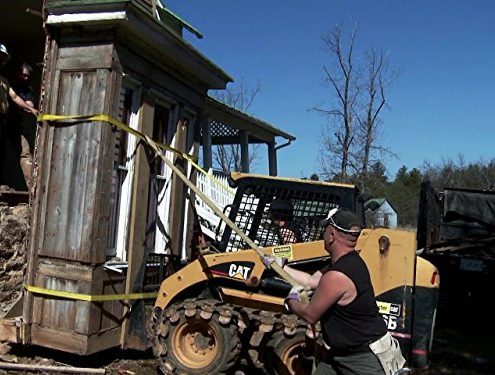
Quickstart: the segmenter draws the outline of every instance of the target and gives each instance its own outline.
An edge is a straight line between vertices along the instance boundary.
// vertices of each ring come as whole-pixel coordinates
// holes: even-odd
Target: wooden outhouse
[[[11,14],[13,22],[30,24],[15,36],[10,30],[10,23],[1,23],[0,30],[13,54],[42,68],[36,80],[42,117],[37,132],[33,188],[30,193],[31,214],[22,318],[0,324],[0,338],[80,354],[89,354],[113,347],[144,349],[148,346],[146,335],[146,313],[151,306],[166,266],[187,261],[192,225],[192,213],[188,190],[159,158],[154,157],[134,135],[109,123],[114,119],[186,154],[197,156],[202,146],[207,168],[211,162],[211,147],[216,144],[239,143],[245,160],[248,143],[267,143],[270,174],[276,174],[276,150],[290,143],[295,137],[207,97],[208,89],[224,89],[232,79],[181,37],[184,28],[200,36],[198,31],[170,12],[156,0],[44,0],[19,0],[0,4],[1,14]],[[194,179],[194,172],[189,163],[168,150],[165,155]],[[48,115],[70,116],[66,121],[52,121]],[[211,130],[220,124],[229,131],[227,139],[222,132]],[[69,118],[82,115],[104,115],[97,117],[74,120]],[[284,144],[276,146],[276,137],[285,138]]]

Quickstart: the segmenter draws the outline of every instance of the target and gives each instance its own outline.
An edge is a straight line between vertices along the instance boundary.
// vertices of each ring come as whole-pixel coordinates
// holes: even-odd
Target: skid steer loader
[[[199,250],[190,263],[168,277],[162,282],[154,308],[150,332],[154,354],[159,358],[161,371],[172,374],[228,374],[237,369],[240,361],[247,361],[251,367],[272,374],[309,374],[319,329],[310,326],[296,316],[283,312],[283,300],[291,286],[262,263],[259,255],[230,227],[222,222],[216,228],[214,237],[207,240],[208,246]],[[339,206],[353,210],[364,220],[364,207],[357,188],[351,185],[235,173],[230,178],[231,186],[237,188],[233,203],[224,208],[224,212],[265,254],[288,258],[289,266],[309,272],[318,271],[329,259],[322,242],[322,229],[318,225],[332,207]],[[410,367],[420,368],[428,365],[428,355],[434,321],[439,284],[438,272],[434,266],[416,255],[416,238],[414,232],[380,228],[363,230],[358,242],[357,249],[369,267],[380,310],[390,332],[398,339]],[[281,244],[279,230],[272,220],[270,206],[276,199],[290,202],[292,209],[292,227],[298,226],[303,241],[291,244]]]

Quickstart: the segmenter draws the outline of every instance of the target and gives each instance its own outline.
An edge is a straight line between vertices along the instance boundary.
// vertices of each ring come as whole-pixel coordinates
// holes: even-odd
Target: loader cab
[[[283,202],[288,205],[283,211],[289,211],[288,206],[293,212],[278,212],[285,216],[289,227],[298,232],[299,241],[307,242],[320,240],[322,236],[320,221],[325,218],[331,208],[341,206],[358,213],[364,226],[364,214],[363,203],[357,188],[352,185],[255,175],[236,173],[232,173],[229,182],[232,187],[237,188],[233,203],[226,207],[229,218],[255,242],[260,247],[284,245],[273,213],[281,210],[274,210],[271,206]],[[223,222],[219,227],[220,233],[218,247],[220,251],[230,252],[247,249],[248,245],[228,227]]]

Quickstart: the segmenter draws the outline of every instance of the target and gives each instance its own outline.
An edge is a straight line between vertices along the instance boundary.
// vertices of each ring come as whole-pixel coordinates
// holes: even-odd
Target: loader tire
[[[314,341],[308,338],[304,328],[298,328],[294,335],[289,336],[282,330],[275,332],[267,343],[264,358],[265,369],[268,374],[279,375],[301,375],[312,374],[313,357],[311,356],[314,351]]]
[[[208,313],[204,314],[205,304],[201,302],[194,302],[190,301],[176,304],[163,311],[161,323],[156,326],[156,338],[154,342],[154,351],[160,359],[160,369],[165,374],[226,374],[236,365],[241,346],[237,326],[233,318],[227,321],[221,317],[219,306],[223,305],[217,300],[206,304]]]

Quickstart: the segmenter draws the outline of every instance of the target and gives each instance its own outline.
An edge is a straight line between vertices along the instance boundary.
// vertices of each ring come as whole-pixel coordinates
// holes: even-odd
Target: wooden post
[[[204,116],[201,123],[202,129],[203,156],[203,166],[205,170],[209,170],[212,166],[212,145],[211,128],[210,119],[208,116]]]
[[[186,199],[184,186],[178,177],[172,173],[170,210],[168,216],[169,216],[170,230],[169,234],[171,239],[170,246],[173,255],[180,256],[182,245],[182,226],[184,215],[185,199]],[[188,123],[183,116],[183,108],[178,108],[178,119],[175,131],[175,142],[173,145],[176,149],[187,153],[186,146],[188,126],[194,126]],[[184,158],[174,157],[174,165],[184,168],[185,164]]]
[[[149,184],[142,181],[149,181],[150,175],[150,170],[144,147],[139,147],[136,153],[135,162],[135,173],[133,181],[129,225],[129,244],[127,252],[128,269],[126,278],[125,293],[132,293],[138,291],[137,286],[142,266],[146,256],[144,249],[147,219],[147,206],[142,202],[147,202],[149,191]],[[139,130],[147,134],[152,134],[153,128],[154,110],[154,106],[150,97],[145,97],[140,112]],[[121,334],[121,345],[124,347],[135,347],[140,345],[140,340],[133,337],[135,333],[130,333],[130,322],[127,318],[123,323]],[[129,313],[130,304],[126,304],[124,314]]]
[[[241,151],[241,171],[244,173],[249,173],[249,136],[246,130],[240,130],[239,132]]]
[[[268,149],[268,155],[269,171],[269,175],[272,176],[277,176],[278,171],[277,170],[277,155],[274,141],[267,143]]]

